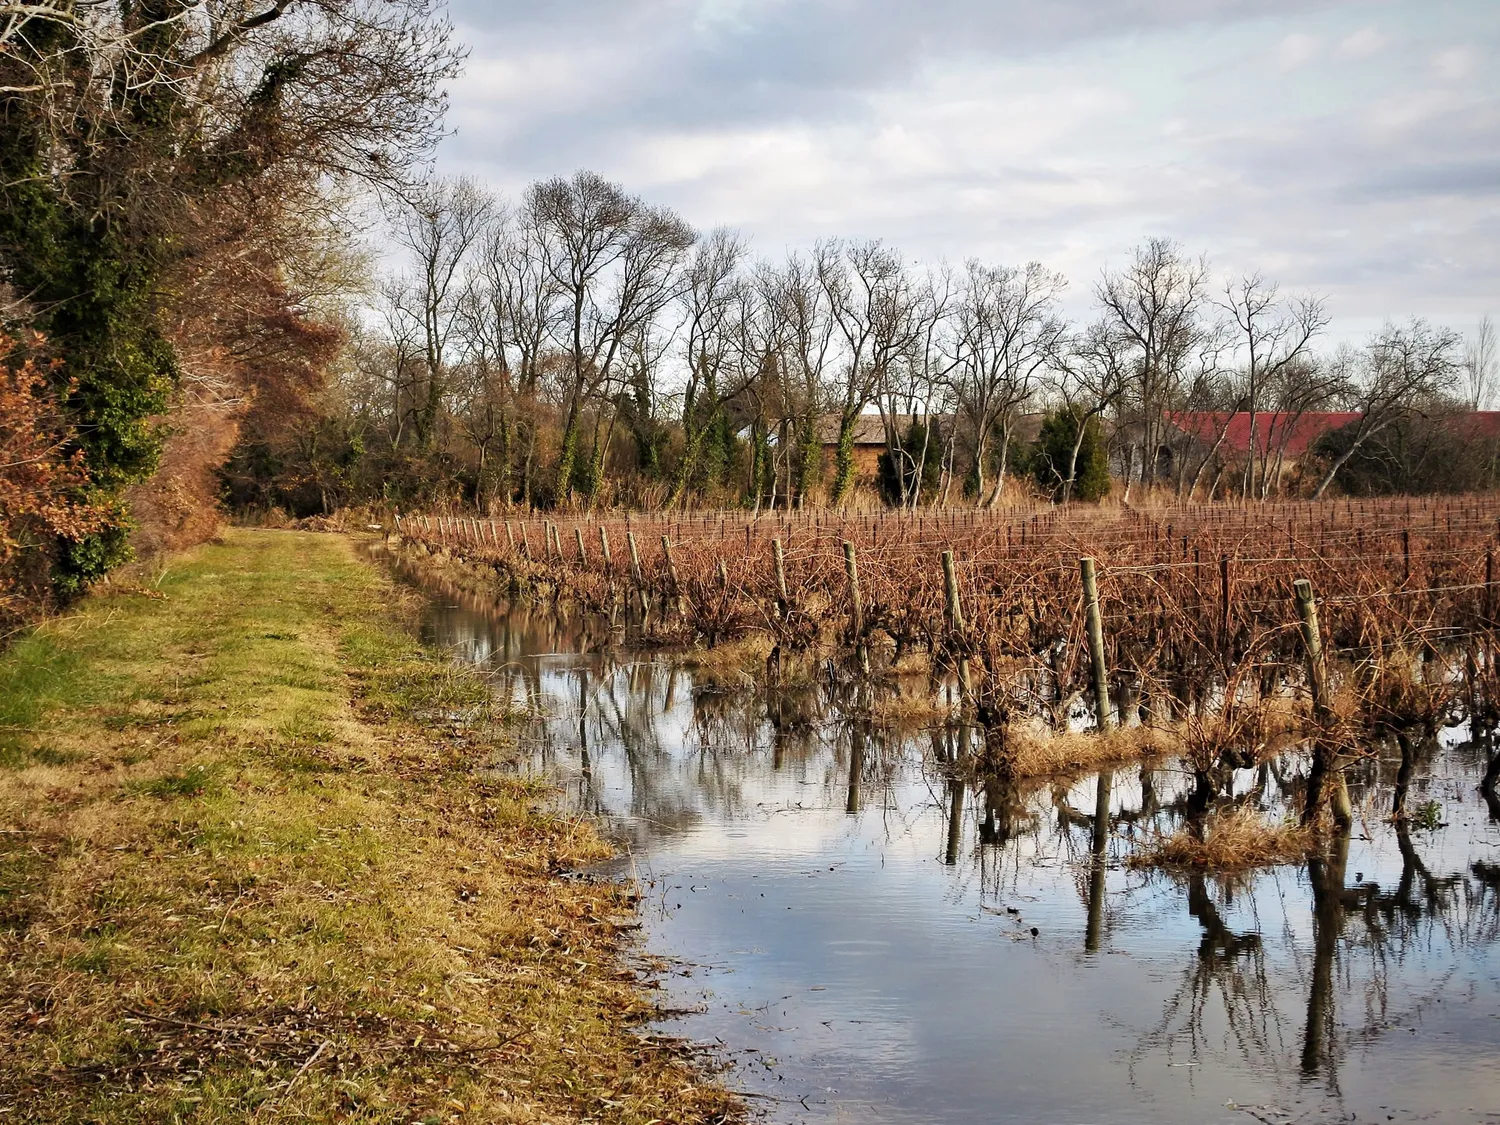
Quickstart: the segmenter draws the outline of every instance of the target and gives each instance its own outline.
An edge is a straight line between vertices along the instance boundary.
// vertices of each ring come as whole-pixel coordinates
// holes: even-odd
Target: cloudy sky
[[[1040,261],[1070,276],[1073,312],[1086,315],[1093,280],[1144,237],[1164,234],[1208,255],[1221,274],[1259,269],[1291,288],[1326,294],[1338,336],[1357,337],[1386,318],[1422,314],[1467,331],[1500,301],[1500,0],[452,0],[453,17],[472,54],[467,73],[452,89],[451,138],[440,153],[440,171],[473,174],[513,197],[533,179],[589,167],[705,227],[740,227],[758,252],[773,257],[826,236],[879,237],[921,260]]]

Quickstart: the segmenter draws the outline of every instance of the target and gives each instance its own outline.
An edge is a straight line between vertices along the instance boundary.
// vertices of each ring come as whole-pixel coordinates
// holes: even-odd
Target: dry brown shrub
[[[1013,776],[1019,777],[1051,775],[1096,769],[1164,754],[1178,749],[1178,738],[1173,732],[1161,728],[1143,727],[1118,728],[1102,733],[1092,731],[1060,733],[1048,731],[1031,724],[1013,724],[1007,734],[1006,745],[1011,755]]]
[[[1312,829],[1290,823],[1270,824],[1261,813],[1251,808],[1241,807],[1210,816],[1204,826],[1201,837],[1188,828],[1184,828],[1135,854],[1128,862],[1134,867],[1187,868],[1217,872],[1299,862],[1305,858],[1314,841]]]

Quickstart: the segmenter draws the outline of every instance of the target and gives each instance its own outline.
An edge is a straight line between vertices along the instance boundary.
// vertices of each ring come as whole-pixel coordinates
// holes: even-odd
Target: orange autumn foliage
[[[51,557],[60,541],[80,538],[102,527],[111,510],[108,503],[89,496],[82,452],[72,447],[71,432],[52,383],[51,368],[30,355],[23,358],[17,341],[0,333],[0,632],[6,632],[50,603],[52,591],[49,577]],[[38,336],[26,351],[36,353],[43,342]]]

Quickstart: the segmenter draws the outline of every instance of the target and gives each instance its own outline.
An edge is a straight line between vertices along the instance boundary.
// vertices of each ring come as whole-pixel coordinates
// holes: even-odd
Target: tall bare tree
[[[497,213],[478,256],[474,306],[477,317],[471,332],[503,374],[505,387],[517,405],[535,407],[543,372],[544,359],[560,323],[562,290],[546,266],[548,258],[542,232],[529,209],[507,209]],[[501,417],[501,479],[509,482],[514,452],[520,452],[520,502],[530,505],[536,476],[538,428],[534,409],[522,409],[513,421],[508,415]]]
[[[743,352],[747,331],[736,319],[748,311],[744,299],[747,283],[739,270],[747,251],[737,233],[720,227],[701,240],[687,269],[681,298],[686,375],[680,416],[685,445],[668,502],[672,506],[682,501],[698,468],[705,437],[713,426],[722,422],[723,403],[741,393],[758,375],[759,354]]]
[[[1454,390],[1459,382],[1460,363],[1456,354],[1461,338],[1452,330],[1434,327],[1421,319],[1414,319],[1405,326],[1387,324],[1367,345],[1349,379],[1350,405],[1359,412],[1359,419],[1346,428],[1348,443],[1330,465],[1314,491],[1313,499],[1320,498],[1346,463],[1367,441],[1426,407],[1434,406],[1436,397]]]
[[[564,406],[565,417],[557,470],[557,495],[560,500],[572,496],[578,462],[582,412],[591,392],[610,387],[625,340],[637,335],[676,297],[682,283],[682,262],[697,236],[675,212],[650,206],[594,173],[582,170],[570,178],[554,178],[531,186],[525,204],[543,238],[548,274],[562,292],[561,340],[569,359]]]
[[[1005,485],[1005,467],[1017,412],[1035,395],[1039,377],[1055,355],[1067,329],[1056,305],[1067,284],[1063,277],[1033,262],[1022,268],[987,266],[972,260],[967,265],[962,291],[954,315],[954,352],[956,364],[951,375],[957,403],[973,430],[975,466],[980,501],[988,508],[997,505]],[[994,445],[998,445],[998,466],[993,487],[986,486],[985,471]]]
[[[1207,260],[1187,258],[1180,245],[1167,239],[1154,238],[1135,250],[1130,263],[1118,272],[1106,271],[1094,291],[1109,333],[1128,350],[1129,394],[1121,397],[1126,427],[1134,425],[1140,440],[1127,440],[1126,492],[1128,496],[1135,461],[1133,448],[1139,444],[1141,481],[1152,479],[1166,421],[1164,413],[1175,405],[1191,362],[1212,326],[1204,322],[1208,277]]]
[[[899,253],[877,241],[847,244],[834,241],[819,244],[814,251],[814,268],[841,345],[836,384],[829,387],[831,403],[837,412],[839,425],[830,500],[837,505],[846,500],[855,483],[852,440],[859,417],[874,400],[894,364],[907,354],[920,335],[919,311],[922,300]]]
[[[414,419],[420,444],[429,449],[434,445],[444,396],[448,393],[450,350],[459,328],[470,280],[468,268],[488,229],[494,212],[494,199],[470,179],[436,180],[411,191],[397,208],[392,227],[396,243],[408,253],[414,271],[389,291],[395,311],[418,326],[427,375],[425,395]]]
[[[1245,403],[1250,414],[1249,447],[1242,482],[1242,496],[1266,498],[1273,478],[1270,450],[1276,433],[1267,433],[1264,452],[1261,447],[1259,417],[1268,383],[1279,380],[1286,371],[1303,368],[1317,336],[1327,327],[1328,317],[1321,298],[1309,295],[1283,299],[1276,284],[1255,273],[1242,276],[1226,285],[1222,306],[1236,325],[1245,361]],[[1281,419],[1281,429],[1286,431],[1288,419]]]
[[[1473,337],[1467,341],[1464,351],[1463,362],[1464,390],[1471,410],[1479,411],[1488,408],[1492,401],[1497,371],[1500,366],[1500,342],[1493,319],[1488,315],[1481,319]]]

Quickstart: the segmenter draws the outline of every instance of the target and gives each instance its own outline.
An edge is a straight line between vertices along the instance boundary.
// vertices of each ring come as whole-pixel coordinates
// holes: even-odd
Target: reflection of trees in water
[[[936,829],[938,856],[954,869],[953,893],[966,893],[968,873],[977,871],[980,897],[1000,898],[1030,863],[1069,865],[1083,911],[1083,949],[1090,954],[1107,947],[1116,913],[1132,902],[1131,889],[1108,894],[1112,844],[1127,846],[1135,831],[1168,833],[1184,824],[1201,826],[1214,811],[1242,803],[1269,810],[1295,800],[1306,773],[1302,747],[1256,768],[1202,776],[1146,767],[1069,783],[969,776],[962,768],[973,733],[953,725],[906,738],[870,725],[849,685],[834,681],[788,683],[760,692],[705,688],[686,673],[649,660],[617,662],[607,643],[551,613],[464,603],[462,591],[444,591],[456,608],[435,618],[434,637],[493,670],[498,689],[533,710],[563,709],[531,735],[538,761],[575,767],[579,807],[605,815],[626,810],[650,832],[683,830],[708,810],[743,815],[750,781],[774,784],[781,775],[818,785],[823,807],[855,817],[881,816],[888,840],[912,832],[917,821]],[[1259,921],[1256,891],[1268,889],[1289,905],[1276,875],[1236,884],[1197,875],[1175,881],[1199,937],[1158,1017],[1131,1052],[1132,1062],[1159,1055],[1315,1078],[1337,1093],[1340,1068],[1350,1051],[1417,1017],[1469,950],[1500,938],[1500,866],[1476,861],[1460,872],[1433,874],[1404,823],[1393,831],[1401,877],[1386,887],[1349,876],[1347,837],[1310,861],[1305,872],[1311,942],[1297,938],[1306,928],[1289,917],[1282,940],[1268,950]],[[1349,776],[1352,795],[1383,811],[1393,807],[1396,787],[1416,787],[1430,767],[1431,745],[1407,756],[1405,772],[1391,759],[1373,758]],[[1488,735],[1471,746],[1445,751],[1473,777],[1500,781],[1500,757]],[[896,792],[903,769],[920,762],[928,800]],[[604,781],[619,767],[627,809],[611,809]],[[1500,801],[1489,793],[1490,815],[1500,820]],[[536,653],[593,653],[551,660]]]
[[[1311,946],[1300,945],[1292,936],[1293,920],[1288,917],[1285,947],[1276,956],[1294,959],[1295,973],[1271,966],[1258,923],[1255,896],[1264,880],[1218,881],[1197,874],[1182,880],[1187,909],[1200,928],[1199,946],[1175,989],[1165,1001],[1159,1022],[1141,1037],[1132,1054],[1132,1064],[1152,1054],[1182,1055],[1192,1062],[1242,1063],[1260,1072],[1287,1073],[1293,1069],[1306,1079],[1318,1079],[1337,1096],[1341,1065],[1352,1048],[1373,1042],[1392,1028],[1408,1026],[1442,993],[1445,984],[1461,967],[1461,954],[1500,939],[1500,868],[1473,862],[1468,870],[1435,877],[1425,865],[1404,824],[1394,830],[1403,865],[1399,879],[1387,889],[1372,881],[1348,885],[1349,836],[1340,834],[1308,862],[1306,877],[1310,894]],[[1226,922],[1220,910],[1237,897],[1256,925],[1239,931]],[[1301,981],[1297,1015],[1289,1013],[1285,988],[1289,980]],[[1402,990],[1414,978],[1422,983]]]

